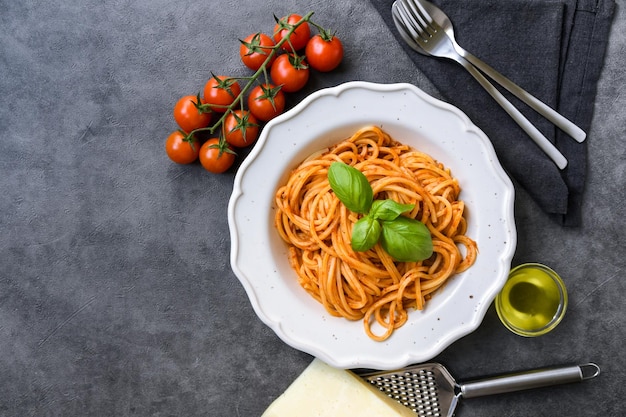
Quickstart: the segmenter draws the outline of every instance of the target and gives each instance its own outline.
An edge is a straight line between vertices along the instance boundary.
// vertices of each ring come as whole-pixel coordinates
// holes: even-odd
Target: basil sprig
[[[334,162],[329,166],[328,177],[332,189],[339,199],[349,210],[364,215],[353,225],[351,244],[352,249],[356,251],[367,251],[380,241],[382,247],[394,260],[402,262],[416,262],[429,258],[433,252],[432,238],[428,229],[422,222],[401,215],[415,208],[413,204],[401,204],[391,199],[381,200],[374,200],[372,188],[364,174],[354,167],[341,162]]]

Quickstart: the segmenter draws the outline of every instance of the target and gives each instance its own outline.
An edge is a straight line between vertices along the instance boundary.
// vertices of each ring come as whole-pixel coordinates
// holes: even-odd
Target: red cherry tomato
[[[241,88],[236,79],[225,76],[214,76],[205,84],[204,91],[204,103],[208,104],[213,111],[223,113],[227,110],[227,107],[231,105],[235,99],[241,92]]]
[[[214,173],[222,173],[229,169],[233,164],[235,159],[235,155],[227,145],[221,144],[219,138],[211,138],[202,145],[200,149],[199,156],[201,164],[207,171]]]
[[[209,125],[211,118],[211,113],[205,112],[198,108],[198,97],[190,95],[188,95],[179,99],[175,105],[173,111],[173,115],[176,122],[184,132],[189,133],[195,129],[207,127]]]
[[[198,158],[200,147],[200,145],[194,137],[188,138],[185,134],[180,131],[174,131],[167,137],[165,144],[165,149],[168,156],[173,162],[181,164],[188,164],[193,162]]]
[[[305,52],[306,58],[311,68],[323,72],[327,72],[336,68],[342,61],[344,52],[342,42],[335,36],[326,32],[322,32],[322,34],[318,34],[312,37],[306,46]]]
[[[268,58],[272,51],[272,48],[275,44],[273,39],[267,35],[262,33],[255,33],[257,34],[252,34],[245,38],[241,43],[239,54],[242,61],[247,67],[255,71],[259,69]],[[270,67],[277,56],[273,55],[266,65],[266,69]]]
[[[248,98],[248,107],[252,114],[259,120],[264,121],[268,121],[280,114],[284,111],[285,105],[285,97],[280,87],[277,87],[271,84],[261,84],[252,89]]]
[[[223,123],[224,138],[230,145],[241,148],[249,146],[253,144],[257,140],[259,132],[259,125],[257,124],[257,120],[248,110],[235,110],[227,115]]]
[[[308,66],[301,56],[299,57],[292,54],[281,54],[276,60],[271,69],[270,75],[272,80],[275,85],[281,85],[284,92],[296,92],[303,88],[306,84],[309,78],[309,70]]]
[[[281,48],[290,52],[294,52],[303,49],[306,45],[310,37],[310,27],[307,22],[303,22],[300,26],[297,27],[288,40],[281,45]],[[298,23],[302,18],[302,16],[295,14],[291,14],[278,20],[274,28],[274,33],[273,37],[275,42],[278,43],[285,37],[294,24]]]

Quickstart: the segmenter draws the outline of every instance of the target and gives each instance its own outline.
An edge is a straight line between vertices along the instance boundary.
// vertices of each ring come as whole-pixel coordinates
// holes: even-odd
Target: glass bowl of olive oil
[[[557,273],[547,266],[537,263],[525,263],[512,269],[503,288],[496,298],[495,304],[497,313],[503,324],[511,331],[522,336],[531,337],[543,335],[555,328],[561,321],[567,308],[568,300],[566,288],[562,279]]]

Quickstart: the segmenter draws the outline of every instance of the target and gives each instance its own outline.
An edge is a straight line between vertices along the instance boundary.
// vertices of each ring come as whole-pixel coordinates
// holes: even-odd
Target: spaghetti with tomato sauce
[[[297,274],[300,285],[332,315],[352,320],[363,320],[365,333],[375,341],[385,341],[397,329],[406,323],[410,308],[422,310],[429,299],[455,274],[465,270],[474,264],[478,250],[476,243],[466,235],[467,224],[464,212],[464,202],[458,198],[461,190],[457,180],[446,167],[428,155],[396,141],[380,128],[370,126],[361,129],[347,139],[305,160],[290,175],[286,183],[277,190],[275,197],[276,208],[275,225],[282,239],[288,244],[290,264]],[[397,262],[377,244],[367,251],[357,252],[351,248],[351,230],[360,215],[347,209],[332,191],[327,176],[330,164],[336,161],[345,163],[359,169],[367,178],[377,199],[391,199],[402,204],[414,204],[414,209],[402,215],[421,221],[431,233],[433,248],[432,256],[420,262]]]

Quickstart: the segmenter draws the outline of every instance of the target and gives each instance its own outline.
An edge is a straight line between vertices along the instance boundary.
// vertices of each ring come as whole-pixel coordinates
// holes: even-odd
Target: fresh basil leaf
[[[394,220],[382,222],[382,230],[380,238],[381,245],[388,254],[397,261],[404,262],[417,262],[429,258],[433,252],[432,238],[428,229],[422,222],[402,216]]]
[[[353,250],[363,252],[361,251],[366,251],[373,247],[378,242],[381,232],[381,226],[379,221],[369,216],[364,216],[353,225],[352,233],[351,246]]]
[[[390,199],[384,200],[376,200],[374,201],[370,210],[369,215],[374,218],[386,221],[390,221],[398,218],[401,214],[411,210],[416,206],[413,204],[400,204],[395,201]]]
[[[350,210],[357,213],[366,214],[369,210],[372,204],[373,198],[373,191],[365,175],[355,168],[342,162],[333,162],[330,166],[327,175],[332,189],[342,203]]]

